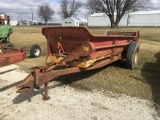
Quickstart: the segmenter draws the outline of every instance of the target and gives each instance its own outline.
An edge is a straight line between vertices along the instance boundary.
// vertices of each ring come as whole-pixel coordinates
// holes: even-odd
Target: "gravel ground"
[[[34,91],[24,94],[20,95],[15,92],[16,88],[12,88],[5,91],[0,92],[0,120],[57,120],[159,120],[160,118],[157,114],[152,103],[149,101],[131,97],[130,96],[113,94],[114,93],[108,93],[104,94],[96,91],[92,92],[81,91],[67,86],[56,86],[56,82],[53,82],[48,85],[50,85],[49,94],[51,97],[51,99],[47,101],[42,101],[43,94],[43,90]],[[15,82],[21,80],[27,76],[27,73],[19,70],[18,66],[12,64],[11,66],[0,68],[0,91],[5,86]],[[10,72],[3,73],[8,70],[12,70]]]

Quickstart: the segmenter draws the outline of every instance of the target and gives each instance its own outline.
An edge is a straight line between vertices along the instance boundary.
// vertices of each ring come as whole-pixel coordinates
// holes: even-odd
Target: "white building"
[[[75,19],[79,20],[79,24],[82,25],[87,25],[88,24],[88,20],[87,20],[83,18],[77,18]]]
[[[10,25],[15,26],[19,25],[18,21],[16,20],[10,20]]]
[[[130,26],[160,26],[160,10],[157,10],[153,11],[141,11],[133,13],[130,14],[129,25]]]
[[[104,13],[97,13],[90,15],[88,18],[88,26],[109,26],[110,24],[110,22],[108,16]]]
[[[128,20],[128,24],[129,22],[128,26],[160,26],[160,10],[156,10],[154,11],[140,11],[133,13],[128,14],[130,15],[126,14],[124,15],[119,24],[119,26],[127,26],[127,18]],[[105,13],[96,13],[94,14],[89,16],[88,19],[88,26],[110,26],[110,21],[108,17]],[[129,20],[128,18],[129,15]]]
[[[37,25],[41,22],[34,20],[35,21],[28,20],[19,20],[18,25]]]
[[[67,18],[62,21],[62,26],[79,26],[79,20],[78,20],[74,18]]]

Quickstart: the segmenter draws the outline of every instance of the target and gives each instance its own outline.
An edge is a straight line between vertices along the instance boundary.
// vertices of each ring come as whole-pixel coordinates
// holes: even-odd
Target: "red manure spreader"
[[[118,60],[125,60],[127,69],[133,69],[137,66],[138,62],[139,52],[140,48],[139,37],[139,32],[126,32],[112,31],[106,32],[102,35],[92,35],[86,27],[46,27],[42,29],[42,34],[46,37],[47,41],[47,46],[48,54],[46,60],[46,65],[34,67],[32,73],[28,75],[25,79],[19,82],[17,86],[19,88],[16,93],[25,93],[30,91],[44,84],[45,95],[42,99],[47,100],[51,97],[48,96],[48,83],[57,77],[65,75],[94,69],[99,68]]]

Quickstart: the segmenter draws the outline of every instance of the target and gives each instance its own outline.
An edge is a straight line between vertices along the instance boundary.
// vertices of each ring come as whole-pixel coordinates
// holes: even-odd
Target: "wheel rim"
[[[39,56],[41,51],[39,50],[41,49],[35,49],[34,52],[35,56]]]
[[[137,50],[135,54],[134,60],[135,66],[138,62],[138,52]]]

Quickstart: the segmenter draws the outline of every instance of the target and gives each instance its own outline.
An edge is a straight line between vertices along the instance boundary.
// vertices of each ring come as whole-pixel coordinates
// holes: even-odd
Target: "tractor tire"
[[[132,41],[129,45],[127,50],[126,59],[126,67],[129,69],[133,69],[131,70],[135,69],[138,63],[140,48],[139,43],[136,41]]]
[[[31,46],[30,51],[30,57],[34,58],[39,57],[41,53],[41,49],[39,45],[35,44]]]
[[[2,44],[6,47],[15,48],[15,47],[11,42],[7,42]],[[5,53],[13,51],[10,49],[1,49],[1,53]]]
[[[7,42],[3,44],[5,45],[3,46],[8,47],[15,48],[15,47],[11,42]]]

